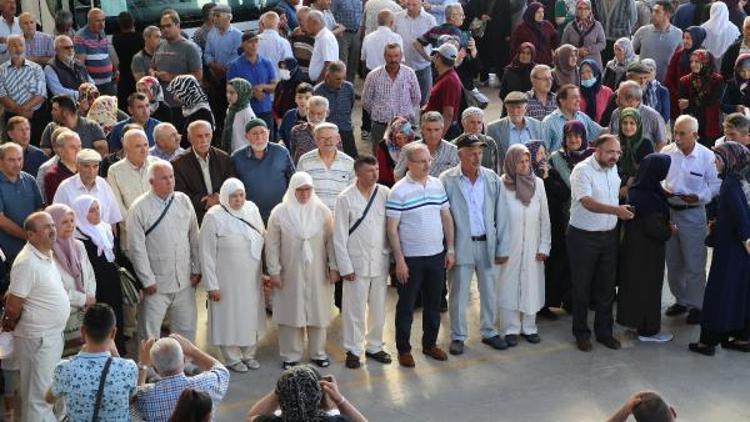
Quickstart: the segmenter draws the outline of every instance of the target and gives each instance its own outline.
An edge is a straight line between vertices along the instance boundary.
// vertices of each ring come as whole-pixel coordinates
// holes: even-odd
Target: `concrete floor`
[[[333,363],[322,373],[335,376],[344,395],[372,421],[562,421],[602,421],[636,391],[646,389],[658,390],[676,409],[680,420],[697,421],[750,421],[750,356],[736,352],[719,350],[714,359],[688,352],[687,344],[698,339],[699,327],[684,325],[684,318],[664,318],[664,330],[675,333],[674,341],[666,344],[641,344],[618,326],[615,333],[623,342],[622,350],[612,351],[594,342],[593,353],[582,353],[575,348],[571,331],[571,316],[564,314],[556,322],[540,321],[539,328],[542,342],[536,346],[523,342],[512,350],[496,351],[480,343],[478,329],[478,292],[473,288],[469,318],[471,335],[464,355],[439,363],[420,354],[421,314],[415,316],[412,339],[417,367],[412,369],[366,361],[358,371],[344,368],[345,351],[341,346],[341,318],[337,316],[328,331],[328,351]],[[272,389],[281,372],[275,326],[269,321],[269,332],[259,345],[257,358],[263,367],[245,374],[233,374],[228,394],[219,406],[216,421],[240,421],[255,401]],[[394,334],[394,309],[397,296],[394,289],[389,289],[385,338],[387,351],[395,355]],[[501,107],[496,90],[483,89],[492,102],[486,111],[486,122],[499,118]],[[203,296],[199,300],[199,345],[205,346],[206,315]],[[450,340],[448,316],[443,314],[439,344],[447,349]],[[361,108],[358,103],[352,118],[358,128]],[[672,300],[665,286],[664,307]],[[367,151],[367,147],[359,143],[360,151]],[[216,349],[208,348],[217,357]]]

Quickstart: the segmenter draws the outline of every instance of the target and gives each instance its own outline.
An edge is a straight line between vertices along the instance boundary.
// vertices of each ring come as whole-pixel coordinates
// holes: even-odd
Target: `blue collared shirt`
[[[284,146],[268,142],[263,158],[258,159],[254,156],[251,147],[247,145],[235,151],[230,157],[237,177],[243,182],[247,195],[247,200],[251,201],[257,205],[264,222],[266,223],[273,207],[280,203],[287,188],[290,179],[295,169],[288,151]]]
[[[4,174],[0,172],[0,212],[20,227],[23,227],[24,221],[30,214],[42,208],[44,204],[38,186],[34,177],[24,172],[20,173],[15,182],[11,182]],[[25,241],[10,235],[4,231],[0,231],[0,247],[9,259],[14,258],[20,251],[24,245]]]
[[[213,62],[217,62],[226,66],[233,60],[238,57],[238,49],[241,45],[242,32],[232,25],[223,33],[220,33],[218,29],[214,27],[208,32],[206,40],[206,46],[204,54],[204,60],[206,64]]]
[[[547,132],[547,142],[546,146],[548,151],[555,151],[561,148],[562,143],[563,129],[564,124],[568,121],[559,108],[543,119],[544,130]],[[577,111],[572,118],[583,123],[586,130],[586,138],[590,141],[596,138],[602,132],[603,128],[583,112]]]
[[[468,206],[471,232],[471,236],[479,236],[486,235],[486,230],[484,220],[484,182],[482,172],[478,171],[478,176],[473,185],[468,177],[463,174],[460,177],[460,185],[461,191]]]
[[[515,125],[511,123],[510,128],[510,145],[518,144],[527,145],[531,140],[531,134],[529,130],[524,121],[524,127],[519,130]]]
[[[227,81],[237,77],[241,77],[247,80],[254,86],[264,84],[269,84],[278,79],[275,65],[271,63],[268,59],[258,55],[255,63],[251,63],[244,54],[231,61],[227,75]],[[250,101],[251,108],[257,114],[270,112],[272,107],[273,93],[266,93],[263,100],[259,101],[253,96]]]
[[[116,151],[122,149],[122,136],[125,125],[133,122],[133,117],[128,118],[128,119],[118,122],[113,128],[110,134],[108,142],[111,151]],[[153,133],[155,126],[162,122],[153,118],[149,118],[146,123],[144,129],[148,139],[149,146],[156,145],[153,137]]]

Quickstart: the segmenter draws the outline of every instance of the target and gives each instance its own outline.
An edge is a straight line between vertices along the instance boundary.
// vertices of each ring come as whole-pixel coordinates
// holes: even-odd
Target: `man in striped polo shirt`
[[[410,337],[414,306],[418,292],[422,294],[423,312],[423,328],[422,345],[424,354],[440,361],[447,360],[447,354],[436,345],[440,324],[440,306],[446,270],[450,270],[455,261],[453,227],[447,194],[440,180],[429,175],[432,158],[426,144],[412,143],[404,147],[408,170],[406,176],[393,186],[386,204],[387,232],[396,265],[397,286],[399,297],[396,307],[396,341],[400,365],[414,368],[415,362],[411,352]]]
[[[5,108],[4,117],[6,123],[12,116],[22,116],[28,119],[32,126],[32,140],[37,141],[41,133],[40,128],[44,126],[47,119],[44,104],[47,92],[44,72],[39,65],[26,58],[25,53],[25,43],[22,35],[10,35],[7,42],[10,59],[0,65],[0,104]]]
[[[341,141],[338,128],[334,123],[323,122],[313,129],[313,134],[317,148],[302,155],[299,160],[296,170],[308,172],[313,178],[315,192],[324,204],[333,212],[338,195],[351,184],[354,178],[353,166],[354,162],[353,158],[342,152],[337,150],[337,146]]]
[[[110,42],[104,31],[105,21],[105,16],[103,10],[96,8],[91,8],[87,15],[87,25],[80,29],[73,38],[77,60],[86,67],[87,71],[93,79],[101,95],[116,95],[116,90],[115,85],[113,81],[118,78],[117,72],[113,65],[109,52],[110,48]]]

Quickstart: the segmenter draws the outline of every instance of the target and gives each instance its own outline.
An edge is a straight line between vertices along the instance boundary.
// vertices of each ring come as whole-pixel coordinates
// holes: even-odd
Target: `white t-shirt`
[[[385,60],[384,56],[385,46],[390,43],[398,43],[403,48],[403,41],[401,35],[393,31],[388,27],[384,26],[380,26],[377,30],[365,36],[361,48],[361,58],[365,63],[367,69],[372,70],[381,65],[385,65]]]
[[[315,41],[309,67],[309,76],[312,81],[317,81],[320,77],[324,69],[325,62],[331,62],[339,60],[339,54],[338,41],[331,31],[323,27],[315,37]]]
[[[9,293],[25,300],[19,321],[14,331],[14,336],[25,338],[36,338],[63,333],[70,311],[70,305],[68,295],[64,287],[62,277],[54,262],[51,255],[46,255],[27,242],[12,265]]]
[[[248,145],[245,136],[245,125],[256,116],[249,104],[246,108],[236,113],[234,117],[232,128],[232,133],[231,150],[230,154],[243,146]]]

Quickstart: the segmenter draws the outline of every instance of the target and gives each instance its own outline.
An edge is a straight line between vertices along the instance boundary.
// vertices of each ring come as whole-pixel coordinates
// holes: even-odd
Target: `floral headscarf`
[[[85,82],[80,85],[78,89],[79,112],[84,114],[88,111],[95,100],[99,97],[100,93],[98,89],[95,85],[91,83]]]
[[[317,374],[309,366],[296,366],[286,370],[277,381],[275,392],[279,402],[279,406],[281,410],[281,419],[285,422],[303,422],[322,421],[325,415],[320,406],[323,394],[320,384],[320,380]]]
[[[143,76],[136,84],[137,90],[147,96],[149,100],[149,107],[152,113],[156,112],[159,107],[160,103],[165,101],[164,96],[163,89],[158,79],[152,76]]]
[[[112,129],[118,122],[117,116],[118,112],[118,101],[116,96],[99,96],[92,104],[87,114],[87,118],[98,123],[104,132],[105,136],[109,135]]]
[[[722,162],[724,166],[721,176],[725,179],[727,175],[742,175],[749,163],[750,155],[750,151],[746,147],[739,143],[732,141],[727,141],[713,148],[715,154]]]
[[[396,137],[399,133],[405,135],[407,138],[405,145],[412,142],[416,139],[416,135],[410,121],[405,118],[400,116],[396,116],[392,120],[385,133],[384,140],[386,147],[391,158],[394,162],[398,162],[402,148],[396,145]]]
[[[706,99],[711,97],[713,93],[710,90],[711,75],[715,72],[715,61],[713,55],[708,51],[704,49],[698,49],[691,54],[691,58],[696,58],[701,64],[701,68],[698,74],[691,72],[690,77],[690,84],[693,95],[692,105],[697,108],[702,108],[705,104]]]
[[[581,19],[578,15],[576,10],[574,25],[579,34],[583,35],[587,33],[591,28],[594,24],[594,20],[593,13],[589,13],[589,17],[585,19]],[[592,6],[590,0],[578,0],[576,3],[576,9],[583,6],[587,7],[591,12]]]

